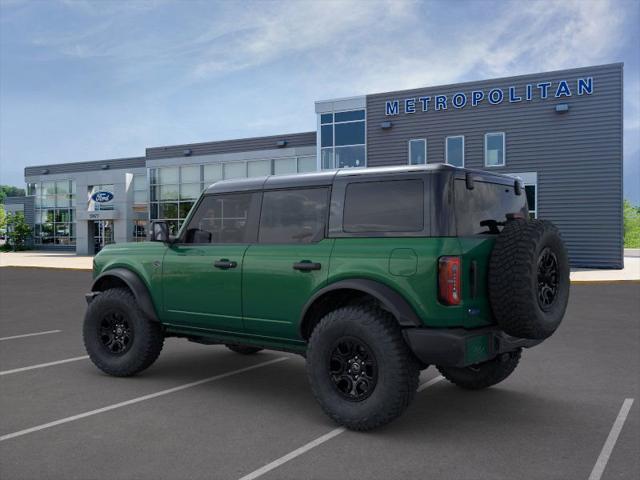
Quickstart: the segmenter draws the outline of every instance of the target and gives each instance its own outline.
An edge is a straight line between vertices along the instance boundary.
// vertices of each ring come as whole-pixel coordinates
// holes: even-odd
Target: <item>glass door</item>
[[[106,244],[114,243],[113,220],[100,220],[93,222],[94,226],[94,253],[98,253]]]

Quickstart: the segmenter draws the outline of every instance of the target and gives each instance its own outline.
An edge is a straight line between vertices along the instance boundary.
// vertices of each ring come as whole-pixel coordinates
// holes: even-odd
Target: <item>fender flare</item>
[[[117,278],[126,284],[133,294],[139,307],[148,318],[159,323],[159,320],[150,294],[146,285],[137,274],[130,270],[125,268],[114,268],[103,272],[94,279],[91,288],[91,292],[99,292],[105,290],[100,288],[100,282],[110,277]]]
[[[366,279],[349,279],[336,282],[326,286],[319,290],[307,301],[302,310],[299,323],[301,335],[304,324],[304,320],[311,306],[323,295],[332,291],[344,289],[357,290],[370,295],[377,299],[396,319],[399,325],[403,327],[418,327],[422,326],[422,322],[411,305],[407,302],[405,298],[392,288],[377,281]]]

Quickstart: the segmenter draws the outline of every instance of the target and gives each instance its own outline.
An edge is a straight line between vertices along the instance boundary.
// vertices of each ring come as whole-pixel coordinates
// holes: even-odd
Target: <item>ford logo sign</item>
[[[91,196],[92,200],[98,203],[104,203],[109,202],[113,199],[114,195],[110,192],[104,191],[99,191],[95,193]]]

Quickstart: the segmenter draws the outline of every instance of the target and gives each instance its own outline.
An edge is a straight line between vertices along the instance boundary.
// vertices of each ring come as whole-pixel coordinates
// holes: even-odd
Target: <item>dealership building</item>
[[[175,233],[203,188],[220,179],[310,172],[324,169],[441,163],[520,176],[525,185],[531,216],[552,220],[560,229],[568,247],[572,266],[619,268],[623,266],[622,181],[623,109],[623,65],[619,63],[519,76],[350,97],[315,102],[317,131],[262,137],[146,148],[145,156],[27,167],[24,172],[28,198],[10,200],[12,211],[23,210],[34,231],[33,242],[36,248],[74,250],[79,254],[94,254],[107,243],[145,240],[152,220],[166,220]]]

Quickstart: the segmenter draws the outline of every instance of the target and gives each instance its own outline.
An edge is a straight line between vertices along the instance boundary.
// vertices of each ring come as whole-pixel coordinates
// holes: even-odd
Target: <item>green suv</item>
[[[354,430],[369,430],[395,419],[408,406],[417,389],[420,370],[432,364],[451,382],[468,390],[488,387],[508,378],[519,362],[522,349],[534,346],[555,332],[564,314],[569,296],[568,257],[557,229],[548,221],[529,219],[525,191],[518,178],[442,165],[421,166],[350,169],[289,176],[274,176],[217,182],[204,191],[174,239],[163,221],[152,224],[151,242],[109,245],[96,256],[83,333],[89,357],[102,371],[115,376],[131,376],[150,366],[159,355],[165,337],[181,337],[204,344],[223,344],[239,354],[254,354],[265,348],[305,355],[312,392],[326,413],[338,423]]]

